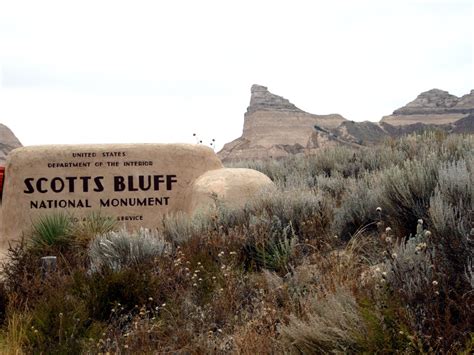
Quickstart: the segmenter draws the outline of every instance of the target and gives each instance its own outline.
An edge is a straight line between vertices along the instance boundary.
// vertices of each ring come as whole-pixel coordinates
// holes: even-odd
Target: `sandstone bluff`
[[[350,121],[338,114],[321,115],[311,114],[300,109],[286,99],[268,91],[267,87],[254,84],[251,88],[251,95],[250,104],[244,116],[244,124],[242,136],[224,146],[218,155],[224,162],[254,159],[281,158],[289,155],[310,154],[316,150],[328,146],[343,145],[356,147],[378,143],[388,137],[398,137],[402,135],[434,128],[443,130],[450,133],[474,133],[474,90],[460,98],[438,89],[433,89],[420,94],[416,99],[405,106],[394,111],[392,115],[383,117],[380,122],[358,122]]]
[[[251,97],[250,104],[245,115],[243,133],[241,137],[225,145],[218,155],[224,161],[246,159],[279,158],[292,154],[305,153],[310,153],[315,149],[325,146],[337,144],[339,140],[328,132],[336,128],[343,122],[347,120],[339,114],[316,115],[305,112],[282,97],[270,93],[266,87],[254,84],[251,89]]]

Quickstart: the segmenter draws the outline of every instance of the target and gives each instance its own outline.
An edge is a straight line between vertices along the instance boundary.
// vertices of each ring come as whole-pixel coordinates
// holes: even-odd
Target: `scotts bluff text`
[[[79,192],[99,192],[106,191],[104,180],[104,176],[97,176],[93,177],[89,176],[70,176],[66,177],[60,177],[48,178],[44,177],[36,178],[25,178],[24,183],[25,187],[24,194],[32,194],[36,192],[43,193],[53,192],[58,193],[66,192],[70,193]],[[115,192],[138,191],[158,191],[162,190],[171,191],[173,188],[173,184],[177,183],[177,175],[145,175],[133,176],[129,176],[114,176],[112,185]]]
[[[108,182],[104,176],[69,176],[48,178],[44,177],[24,179],[24,193],[29,195],[37,193],[44,194],[51,193],[65,193],[69,194],[76,193],[88,193],[113,192],[120,193],[149,191],[147,192],[162,191],[171,191],[173,187],[178,181],[176,175],[140,175],[136,176],[130,175],[128,176],[116,176],[110,177]],[[30,201],[30,209],[73,208],[87,208],[98,207],[102,208],[115,207],[136,207],[159,206],[169,206],[169,196],[155,197],[126,197],[120,196],[109,198],[100,198],[98,201],[98,206],[93,206],[89,198],[81,199],[76,198],[68,199],[50,199],[34,200]]]

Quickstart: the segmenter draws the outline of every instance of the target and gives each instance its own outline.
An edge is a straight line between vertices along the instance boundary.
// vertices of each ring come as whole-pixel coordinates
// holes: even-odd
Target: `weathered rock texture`
[[[265,175],[255,170],[249,169],[226,168],[209,171],[200,176],[193,184],[191,199],[191,209],[193,213],[200,212],[212,209],[216,204],[216,200],[227,207],[234,208],[239,208],[243,207],[261,193],[265,191],[270,191],[276,188],[273,182]]]
[[[265,86],[253,85],[251,89],[251,97],[250,104],[245,115],[243,133],[241,137],[225,145],[218,155],[223,161],[247,159],[279,158],[294,154],[308,154],[321,147],[335,145],[349,142],[342,142],[329,131],[335,128],[346,120],[339,114],[321,115],[314,115],[301,110],[284,98],[270,93]]]
[[[436,129],[452,133],[474,133],[474,90],[460,98],[441,90],[435,89],[420,94],[416,99],[405,106],[395,111],[392,115],[384,117],[380,122],[358,122],[348,121],[338,114],[324,115],[315,115],[302,111],[286,99],[269,92],[267,88],[259,85],[252,85],[250,104],[245,115],[243,132],[241,137],[225,145],[218,155],[224,162],[255,159],[280,158],[290,155],[301,154],[311,154],[323,147],[342,145],[357,147],[379,143],[389,137],[397,137],[407,134]]]
[[[10,129],[6,126],[0,123],[0,165],[5,165],[6,157],[10,151],[14,149],[22,146],[20,142]]]
[[[474,113],[474,90],[460,98],[438,89],[433,89],[422,93],[413,101],[401,108],[394,111],[392,115],[383,117],[381,122],[390,124],[396,126],[408,125],[418,123],[442,125],[447,124],[451,124]]]

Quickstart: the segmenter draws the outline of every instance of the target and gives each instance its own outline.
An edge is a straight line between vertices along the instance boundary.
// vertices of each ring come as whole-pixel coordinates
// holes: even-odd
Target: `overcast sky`
[[[376,120],[412,100],[422,91],[438,88],[460,96],[474,89],[474,0],[421,1],[413,0],[336,1],[258,1],[195,1],[103,1],[49,1],[0,0],[0,122],[10,127],[24,145],[67,143],[160,142],[193,142],[192,133],[198,133],[206,144],[215,137],[218,148],[241,135],[245,110],[250,100],[250,86],[255,83],[267,86],[274,93],[283,96],[305,111],[318,114],[339,113],[353,121]]]

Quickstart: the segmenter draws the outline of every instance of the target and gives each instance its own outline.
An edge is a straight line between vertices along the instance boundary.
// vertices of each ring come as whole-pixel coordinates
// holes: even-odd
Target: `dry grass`
[[[121,239],[101,247],[113,227],[105,216],[96,216],[68,228],[68,238],[48,238],[46,243],[23,243],[10,250],[10,261],[4,265],[0,308],[3,324],[0,339],[3,351],[9,353],[157,353],[327,353],[467,353],[472,350],[473,298],[472,198],[474,137],[470,136],[445,136],[428,134],[389,141],[380,146],[353,151],[347,148],[327,149],[312,157],[300,157],[276,161],[240,163],[264,172],[277,182],[278,191],[260,196],[242,210],[230,210],[218,203],[211,213],[190,219],[181,214],[167,217],[159,231],[149,234],[153,241],[141,242],[125,231],[115,232]],[[58,269],[45,277],[38,266],[42,255],[58,255]],[[91,272],[92,264],[101,265]]]
[[[28,314],[23,314],[15,312],[10,315],[7,320],[6,328],[0,333],[0,353],[6,355],[20,355],[25,354],[24,348],[27,343],[28,345],[28,338],[27,334],[31,323],[31,316]]]

